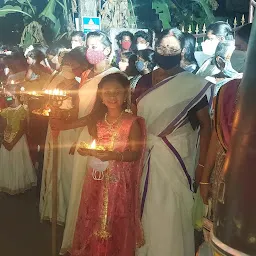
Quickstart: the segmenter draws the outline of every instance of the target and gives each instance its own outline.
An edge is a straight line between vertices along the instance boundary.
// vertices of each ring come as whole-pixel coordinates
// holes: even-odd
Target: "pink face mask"
[[[125,50],[129,50],[131,46],[131,42],[129,41],[123,41],[121,44],[123,49]]]
[[[90,64],[95,65],[106,59],[106,55],[105,57],[104,52],[103,50],[98,50],[90,49],[91,48],[87,49],[86,54],[86,58]]]

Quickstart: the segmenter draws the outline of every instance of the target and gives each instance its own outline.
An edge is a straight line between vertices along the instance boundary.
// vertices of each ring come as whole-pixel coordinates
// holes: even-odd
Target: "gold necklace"
[[[118,118],[112,123],[109,123],[107,119],[108,115],[108,113],[105,114],[105,121],[108,126],[113,127],[117,122],[118,124],[118,122],[122,116],[123,115],[123,111],[122,111]]]

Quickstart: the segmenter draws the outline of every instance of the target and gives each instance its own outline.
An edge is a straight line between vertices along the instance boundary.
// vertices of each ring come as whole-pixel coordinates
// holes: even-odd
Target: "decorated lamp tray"
[[[80,142],[80,143],[79,147],[82,149],[86,149],[92,151],[104,151],[106,150],[104,146],[100,145],[96,145],[96,141],[95,140],[90,144],[84,142]]]
[[[51,110],[49,109],[36,109],[32,111],[32,113],[37,115],[42,116],[49,117],[50,115]]]

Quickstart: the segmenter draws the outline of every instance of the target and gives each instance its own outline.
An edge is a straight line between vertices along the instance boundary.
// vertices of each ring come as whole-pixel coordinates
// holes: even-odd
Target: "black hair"
[[[224,59],[225,59],[228,52],[230,48],[235,46],[235,41],[233,40],[227,40],[223,41],[219,42],[219,43],[216,49],[215,54],[214,62],[217,67],[218,67],[216,60],[216,57],[220,57]]]
[[[75,36],[82,38],[83,42],[85,40],[85,36],[84,32],[80,31],[74,31],[73,33],[72,31],[71,38],[73,37],[77,37]]]
[[[100,97],[100,92],[102,88],[103,88],[105,83],[113,82],[117,82],[128,92],[130,85],[128,78],[124,75],[120,73],[112,73],[102,78],[98,85],[98,89],[95,103],[93,108],[89,116],[90,116],[90,121],[88,125],[88,129],[91,136],[95,138],[97,138],[97,122],[103,119],[108,110],[106,106],[103,103]],[[128,104],[124,102],[123,106],[122,106],[124,110],[126,109],[127,105]]]
[[[173,29],[169,29],[163,30],[160,34],[156,43],[156,47],[158,47],[164,38],[168,37],[169,36],[174,36],[176,39],[180,41],[180,43],[182,42],[184,35],[178,28],[171,28]]]
[[[46,55],[50,55],[55,56],[59,55],[61,49],[65,48],[65,47],[60,45],[58,46],[54,45],[52,46],[51,46],[47,49],[46,54]]]
[[[145,50],[141,50],[137,51],[137,57],[141,57],[144,60],[148,62],[147,67],[150,71],[153,71],[154,67],[155,69],[156,64],[154,56],[155,56],[155,51],[154,51],[150,49],[143,49]]]
[[[236,35],[239,36],[247,45],[249,42],[250,35],[251,33],[252,23],[248,23],[237,30]]]
[[[73,49],[64,56],[63,61],[66,56],[72,61],[75,61],[81,66],[88,68],[89,64],[85,56],[86,48],[81,46],[82,47],[77,47]]]
[[[192,64],[196,64],[197,68],[199,67],[197,61],[195,57],[196,41],[196,39],[192,34],[188,33],[184,33],[184,35],[183,39],[181,43],[181,48],[184,49],[185,49],[184,57],[185,61],[187,61]]]
[[[232,40],[234,38],[233,33],[233,31],[230,25],[226,22],[222,21],[219,21],[209,25],[207,29],[207,33],[210,32],[213,34],[217,36],[222,37],[226,40]]]
[[[26,57],[29,57],[37,61],[35,62],[38,64],[40,64],[41,61],[45,59],[45,56],[43,52],[39,50],[35,49],[27,53]]]
[[[123,39],[123,37],[128,36],[130,37],[132,43],[134,39],[134,36],[131,32],[127,31],[123,31],[119,33],[116,37],[117,43],[120,48],[121,46],[120,40],[121,42]]]
[[[125,72],[128,76],[134,76],[139,75],[139,73],[137,69],[136,70],[136,66],[135,64],[137,60],[137,56],[132,52],[123,52],[125,53],[121,53],[121,58],[122,60],[122,56],[123,56],[128,59],[128,62],[129,64]]]
[[[87,35],[87,39],[89,39],[91,37],[99,37],[100,39],[100,41],[106,48],[109,47],[111,51],[110,52],[111,55],[112,48],[112,44],[108,36],[104,33],[100,31],[95,31],[93,32],[89,32]]]
[[[26,70],[28,65],[25,58],[23,54],[17,53],[13,53],[11,56],[7,56],[3,58],[3,61],[5,65],[6,66],[14,73],[19,73],[17,72],[25,71]]]
[[[151,34],[146,32],[142,30],[137,31],[134,35],[134,40],[136,44],[138,38],[140,37],[144,39],[145,39],[145,41],[149,43],[150,47],[152,44],[152,38]]]

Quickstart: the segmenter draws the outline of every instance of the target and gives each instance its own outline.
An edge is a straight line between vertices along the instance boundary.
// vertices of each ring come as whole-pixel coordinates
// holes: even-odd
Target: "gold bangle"
[[[198,166],[202,167],[203,169],[205,166],[199,163]]]
[[[210,185],[210,183],[208,182],[200,182],[200,185]]]

